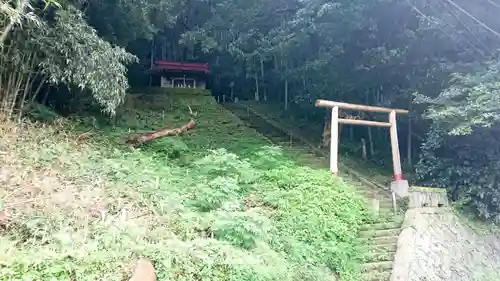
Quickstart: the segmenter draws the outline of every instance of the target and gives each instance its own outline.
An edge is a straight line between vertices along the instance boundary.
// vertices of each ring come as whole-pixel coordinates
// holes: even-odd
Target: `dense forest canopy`
[[[414,162],[418,179],[421,183],[450,189],[451,197],[467,206],[476,208],[484,218],[500,218],[499,151],[498,139],[500,112],[498,47],[500,42],[500,0],[467,0],[376,0],[372,1],[282,0],[76,0],[1,0],[0,5],[0,95],[2,111],[14,117],[26,104],[47,99],[47,95],[66,101],[62,96],[90,96],[108,114],[113,115],[122,102],[129,86],[147,86],[150,79],[143,72],[150,67],[152,58],[179,61],[198,61],[211,63],[213,75],[213,92],[218,93],[233,93],[238,97],[282,104],[283,108],[294,108],[293,112],[306,111],[320,120],[323,110],[311,110],[314,99],[321,98],[374,105],[410,108],[412,112],[409,119],[401,119],[401,142],[413,141],[417,155],[405,161],[409,167]]]

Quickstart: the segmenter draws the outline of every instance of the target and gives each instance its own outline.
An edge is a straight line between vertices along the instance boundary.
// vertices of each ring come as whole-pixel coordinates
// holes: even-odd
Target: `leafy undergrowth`
[[[133,262],[140,257],[150,258],[155,264],[159,280],[335,280],[338,272],[343,280],[357,280],[357,253],[353,247],[357,232],[367,215],[362,199],[356,196],[353,189],[324,170],[316,170],[296,164],[277,147],[270,147],[268,141],[216,104],[210,96],[183,91],[175,93],[159,93],[130,96],[125,107],[120,110],[113,126],[98,118],[57,118],[49,123],[26,122],[20,125],[5,124],[0,127],[0,185],[8,188],[0,190],[0,280],[126,280],[130,275]],[[123,139],[130,133],[180,125],[189,119],[188,105],[198,113],[196,128],[180,136],[165,138],[132,150],[123,144]]]

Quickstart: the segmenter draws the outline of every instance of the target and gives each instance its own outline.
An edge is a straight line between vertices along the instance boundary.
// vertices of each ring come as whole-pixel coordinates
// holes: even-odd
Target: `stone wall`
[[[480,281],[493,280],[492,276],[500,277],[500,240],[497,235],[489,234],[480,234],[465,224],[448,208],[438,208],[428,207],[411,209],[406,212],[403,228],[398,240],[398,248],[394,263],[391,281],[442,281],[446,280],[459,281]]]
[[[444,207],[448,206],[448,201],[447,196],[446,189],[438,188],[431,188],[425,187],[413,186],[409,188],[409,202],[408,209],[414,208],[429,207]]]

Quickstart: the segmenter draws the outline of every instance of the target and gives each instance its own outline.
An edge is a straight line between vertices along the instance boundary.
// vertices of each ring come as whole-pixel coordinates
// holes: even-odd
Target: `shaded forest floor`
[[[130,96],[113,123],[82,114],[78,117],[54,119],[48,122],[26,122],[21,125],[3,124],[0,128],[0,185],[8,188],[0,190],[0,274],[2,280],[15,280],[26,278],[38,280],[126,280],[130,273],[132,263],[139,257],[150,258],[155,264],[160,280],[331,280],[339,274],[343,280],[358,280],[361,253],[354,246],[358,231],[369,217],[365,208],[366,201],[355,192],[355,188],[340,179],[333,178],[327,170],[308,166],[245,125],[240,119],[221,107],[205,92],[196,93],[182,92],[170,93],[149,91]],[[190,120],[188,106],[198,113],[196,128],[180,136],[163,138],[134,150],[123,144],[126,136],[165,127],[176,127]]]

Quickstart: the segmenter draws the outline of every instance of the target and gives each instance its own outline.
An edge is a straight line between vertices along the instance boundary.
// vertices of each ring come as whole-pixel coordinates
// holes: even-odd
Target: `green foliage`
[[[128,86],[126,65],[137,60],[135,56],[131,55],[122,48],[114,46],[100,38],[94,29],[86,23],[80,11],[70,7],[66,10],[59,10],[55,19],[55,25],[44,33],[39,33],[36,38],[45,58],[40,65],[51,83],[57,84],[61,83],[75,86],[82,90],[90,91],[95,100],[102,106],[104,111],[110,114],[114,114],[116,108],[123,102]]]
[[[261,214],[259,209],[251,209],[244,212],[227,212],[231,210],[224,211],[219,214],[212,227],[213,229],[213,235],[216,239],[228,242],[237,247],[248,250],[255,248],[260,241],[269,241],[268,233],[272,222],[265,216]]]
[[[337,269],[347,270],[349,261],[353,261],[355,252],[351,250],[354,239],[357,235],[357,231],[353,231],[352,226],[362,224],[363,217],[358,215],[364,212],[362,201],[354,194],[353,190],[341,188],[344,184],[328,176],[328,171],[316,171],[309,168],[290,166],[286,166],[268,171],[265,178],[276,185],[278,189],[275,194],[267,194],[267,200],[271,205],[278,206],[276,231],[280,233],[280,238],[275,241],[281,249],[289,254],[290,258],[298,262],[303,261],[308,255],[307,260],[316,266],[325,265],[333,270]],[[310,252],[306,254],[301,251]]]
[[[286,115],[297,114],[307,135],[316,135],[322,128],[310,128],[311,121],[321,119],[324,112],[310,108],[315,99],[320,98],[367,104],[409,108],[414,112],[411,133],[406,117],[399,118],[400,150],[413,152],[413,159],[421,153],[418,147],[430,122],[438,122],[438,127],[454,134],[469,134],[476,127],[486,127],[497,122],[496,67],[497,39],[490,30],[500,29],[500,22],[492,15],[488,5],[479,5],[470,1],[458,0],[456,4],[475,15],[476,19],[446,4],[430,5],[424,1],[379,0],[375,1],[338,1],[334,3],[323,0],[308,1],[230,0],[196,1],[174,0],[84,1],[47,2],[37,6],[29,1],[18,1],[27,5],[25,9],[11,1],[2,2],[0,24],[2,31],[8,27],[10,18],[16,20],[3,48],[0,61],[4,70],[0,78],[1,87],[0,100],[9,97],[5,107],[9,108],[19,100],[33,98],[40,92],[39,83],[43,86],[51,85],[50,93],[65,107],[70,103],[85,107],[82,97],[89,94],[111,116],[123,100],[128,86],[126,77],[128,65],[139,60],[140,64],[132,65],[130,80],[144,86],[150,81],[143,71],[150,67],[151,59],[164,59],[176,61],[202,61],[211,64],[214,94],[250,99],[286,104]],[[157,157],[191,164],[193,154],[178,142],[164,143],[171,151],[157,151]],[[377,129],[374,135],[377,163],[389,167],[387,140]],[[416,92],[426,97],[427,104],[412,104],[411,94]],[[351,154],[359,154],[359,145],[341,143]],[[150,129],[149,121],[135,120],[134,128]],[[366,137],[366,131],[362,128],[356,131],[353,142]],[[71,96],[55,86],[65,84],[71,86]],[[425,111],[430,120],[415,118]],[[460,73],[450,81],[451,73]],[[150,147],[153,152],[159,146]]]
[[[54,121],[60,116],[55,112],[49,108],[45,106],[38,103],[30,103],[27,108],[26,111],[26,115],[30,118],[34,120],[47,122]]]
[[[430,105],[425,117],[432,120],[433,124],[427,135],[426,141],[423,145],[423,153],[417,169],[417,174],[420,180],[433,186],[447,188],[453,200],[460,201],[461,205],[476,212],[481,218],[499,221],[500,217],[500,196],[497,176],[499,155],[496,134],[500,112],[497,103],[500,86],[497,76],[498,70],[498,63],[492,63],[488,68],[475,74],[455,75],[452,86],[443,91],[438,97],[433,99],[420,97],[420,102],[426,102]]]
[[[145,144],[143,149],[149,150],[153,152],[161,158],[174,159],[178,159],[189,152],[189,147],[181,140],[173,138],[166,138],[149,144]]]
[[[490,62],[487,68],[478,69],[476,73],[455,73],[452,77],[450,83],[451,86],[445,89],[435,98],[429,98],[418,94],[416,102],[429,104],[430,106],[424,116],[425,118],[429,119],[438,124],[444,124],[441,128],[445,130],[445,133],[452,135],[470,135],[474,127],[489,127],[497,123],[500,119],[499,95],[500,87],[500,82],[498,78],[500,64],[497,62]]]
[[[276,147],[269,147],[266,140],[214,103],[211,97],[158,93],[130,97],[117,116],[116,126],[81,127],[83,123],[69,125],[85,131],[92,129],[96,135],[87,145],[75,146],[73,134],[65,135],[67,127],[57,128],[29,125],[30,130],[9,142],[9,157],[16,156],[22,169],[53,169],[60,181],[48,181],[41,184],[42,196],[50,195],[36,209],[24,204],[12,218],[13,223],[0,237],[0,274],[4,280],[19,280],[27,276],[45,280],[127,280],[129,262],[141,256],[153,259],[160,280],[182,280],[193,278],[200,280],[323,280],[335,278],[337,272],[345,280],[357,280],[357,251],[353,245],[356,234],[366,216],[362,200],[355,195],[352,187],[332,177],[327,170],[316,170],[300,165]],[[130,128],[139,131],[138,124],[167,127],[177,125],[190,117],[184,106],[187,102],[198,113],[197,128],[190,132],[171,139],[179,145],[163,146],[166,140],[159,140],[146,147],[130,151],[118,144]],[[184,163],[179,159],[161,157],[179,151],[178,147],[186,147],[179,153],[191,155],[193,161]],[[164,113],[149,109],[147,105],[158,106],[161,100],[167,110],[169,105],[176,109]],[[4,202],[7,209],[14,205],[13,197]]]

